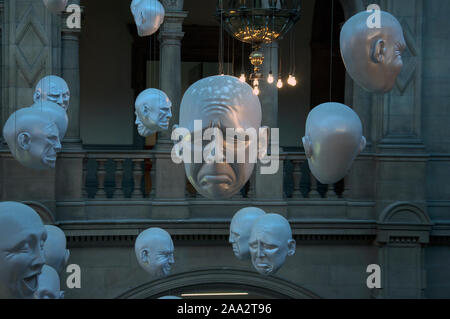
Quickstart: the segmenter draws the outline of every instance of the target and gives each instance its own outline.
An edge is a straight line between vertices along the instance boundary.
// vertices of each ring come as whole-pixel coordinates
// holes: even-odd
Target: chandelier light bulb
[[[267,81],[270,85],[271,84],[274,82],[274,78],[272,74],[272,72],[270,72],[268,76]]]
[[[260,91],[258,86],[255,86],[253,89],[253,94],[257,96],[260,94]]]
[[[258,79],[254,79],[253,84],[253,86],[257,86],[255,87],[259,86],[259,80]]]
[[[242,73],[239,79],[241,82],[246,82],[246,78],[244,73]]]
[[[281,78],[279,78],[277,84],[277,88],[281,89],[283,87],[283,83]]]
[[[296,86],[297,82],[296,78],[294,77],[296,76],[289,75],[289,77],[287,83],[292,86]]]

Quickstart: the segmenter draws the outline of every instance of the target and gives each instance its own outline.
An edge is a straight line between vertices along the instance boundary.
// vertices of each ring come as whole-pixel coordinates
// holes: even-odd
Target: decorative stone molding
[[[161,0],[161,2],[163,5],[166,11],[180,11],[183,9],[184,1],[185,0]]]
[[[49,225],[54,225],[55,223],[55,217],[51,210],[49,209],[44,205],[38,202],[32,201],[24,201],[21,203],[25,204],[33,209],[38,213],[42,220],[44,224]]]

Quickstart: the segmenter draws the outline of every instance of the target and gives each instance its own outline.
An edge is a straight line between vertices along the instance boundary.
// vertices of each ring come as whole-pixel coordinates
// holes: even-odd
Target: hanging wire
[[[329,81],[330,79],[329,86],[329,97],[330,103],[332,100],[332,84],[333,68],[333,59],[334,31],[334,0],[332,0],[331,5],[331,31],[330,58],[330,76]]]
[[[219,49],[219,75],[221,75],[224,73],[224,69],[223,65],[224,61],[223,46],[223,2],[224,1],[220,0],[220,22]]]

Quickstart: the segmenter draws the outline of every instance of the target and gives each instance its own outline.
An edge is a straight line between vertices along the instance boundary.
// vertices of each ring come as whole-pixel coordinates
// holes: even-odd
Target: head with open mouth
[[[40,217],[33,209],[26,205],[15,202],[0,202],[0,299],[25,299],[32,298],[38,287],[38,277],[41,273],[44,264],[43,247],[47,234]]]
[[[150,228],[140,233],[135,242],[135,251],[138,263],[148,273],[157,278],[168,276],[171,270],[171,266],[174,262],[174,246],[170,234],[160,228]]]
[[[19,110],[12,114],[7,120],[3,129],[3,134],[13,157],[23,165],[29,168],[40,170],[54,168],[56,164],[57,154],[61,149],[61,144],[58,126],[50,114],[35,107],[27,107]]]
[[[229,241],[232,245],[233,251],[236,257],[241,260],[250,259],[250,254],[248,244],[251,229],[256,219],[265,213],[263,210],[255,207],[245,207],[247,208],[240,209],[233,217],[231,221],[230,230]]]
[[[192,151],[197,152],[195,148],[196,139],[201,138],[201,154],[207,153],[206,148],[212,145],[211,154],[222,154],[224,158],[222,163],[217,161],[207,162],[203,159],[202,163],[195,163],[195,159],[189,163],[184,164],[187,177],[196,190],[205,197],[213,199],[222,199],[229,198],[241,190],[252,174],[255,165],[249,159],[249,151],[252,141],[244,136],[238,136],[228,139],[227,129],[243,130],[252,129],[258,131],[261,125],[261,105],[258,97],[254,95],[251,87],[246,83],[242,83],[238,78],[230,76],[211,76],[198,81],[188,88],[183,97],[180,107],[180,127],[185,128],[191,133]],[[209,141],[202,139],[203,134],[210,128],[220,133],[223,140],[219,142],[213,135]],[[239,145],[244,145],[245,161],[241,164],[236,157]],[[234,149],[234,158],[225,157],[228,149]],[[201,131],[194,125],[194,121],[202,121]]]
[[[166,94],[161,90],[150,88],[152,89],[147,89],[140,93],[135,102],[135,111],[136,119],[135,123],[137,126],[138,132],[141,136],[146,137],[156,132],[167,130],[169,126],[169,122],[172,116],[171,109],[172,103]]]
[[[266,214],[259,217],[258,218],[253,225],[248,243],[253,266],[261,275],[270,275],[275,274],[284,263],[287,256],[295,255],[296,243],[292,236],[292,232],[288,221],[282,216],[278,214]]]

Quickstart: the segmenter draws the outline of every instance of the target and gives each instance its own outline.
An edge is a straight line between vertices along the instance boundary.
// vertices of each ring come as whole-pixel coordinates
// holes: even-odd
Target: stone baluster
[[[115,197],[119,198],[123,198],[124,196],[123,188],[122,184],[123,180],[123,164],[124,160],[122,159],[115,159],[116,167],[115,176],[116,180],[115,189],[116,187],[115,193]]]
[[[133,176],[134,186],[132,194],[132,198],[142,198],[142,187],[143,169],[142,165],[144,161],[143,159],[132,159],[133,163]]]
[[[318,185],[318,182],[314,176],[310,172],[310,178],[311,188],[309,194],[309,198],[314,199],[321,198],[320,194],[317,189]]]
[[[150,198],[154,198],[154,197],[156,193],[156,162],[154,157],[152,157],[151,160],[151,168],[150,173],[151,187]]]
[[[294,159],[293,161],[292,159],[293,169],[293,175],[294,187],[292,195],[292,198],[301,198],[302,196],[301,192],[300,191],[300,183],[302,172],[301,173],[301,168],[302,160],[298,159]]]
[[[105,166],[107,159],[97,159],[98,167],[97,171],[98,187],[98,191],[96,197],[102,199],[106,198],[105,185],[105,179],[106,173]]]

